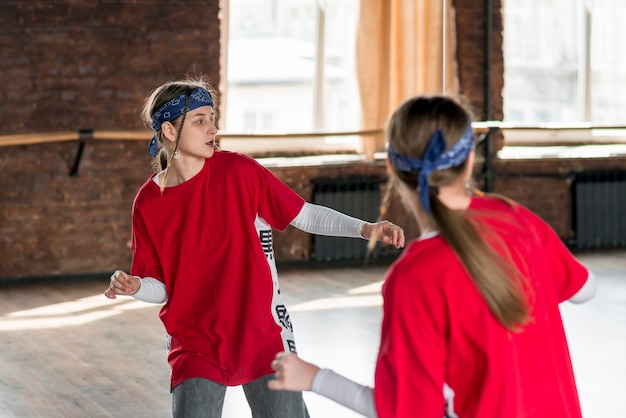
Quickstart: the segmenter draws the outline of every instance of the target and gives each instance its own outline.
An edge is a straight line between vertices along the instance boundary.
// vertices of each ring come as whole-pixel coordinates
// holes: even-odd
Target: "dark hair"
[[[430,193],[431,219],[441,235],[457,254],[478,288],[494,316],[506,327],[512,330],[528,321],[529,313],[528,301],[523,292],[524,278],[511,260],[498,254],[482,237],[485,231],[481,231],[468,211],[451,210],[440,201],[436,192],[438,187],[453,184],[465,171],[469,160],[465,160],[461,165],[444,170],[432,172],[429,177]],[[462,135],[472,119],[471,114],[458,102],[448,97],[440,96],[425,96],[411,99],[403,103],[393,114],[388,124],[386,134],[390,145],[400,154],[421,159],[431,137],[436,130],[441,130],[445,139],[447,148],[453,145]],[[397,180],[404,183],[413,190],[418,187],[418,173],[399,171],[394,168],[393,173]]]

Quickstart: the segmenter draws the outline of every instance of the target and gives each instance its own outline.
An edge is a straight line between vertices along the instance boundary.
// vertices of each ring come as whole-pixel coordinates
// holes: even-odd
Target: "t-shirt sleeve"
[[[520,208],[530,220],[534,227],[536,235],[539,240],[539,247],[542,254],[546,261],[545,264],[550,273],[545,277],[554,288],[556,294],[558,298],[559,303],[569,299],[581,289],[589,277],[589,271],[572,253],[549,225],[538,216],[527,209]]]
[[[442,418],[445,404],[443,393],[445,377],[445,363],[447,354],[446,335],[448,321],[444,291],[435,285],[436,280],[419,280],[415,275],[416,270],[395,268],[390,271],[383,288],[384,304],[384,313],[379,354],[376,369],[374,394],[378,414],[380,418],[417,416]],[[406,280],[409,274],[413,275],[412,280]]]
[[[258,212],[259,216],[266,220],[273,228],[281,231],[285,229],[298,214],[306,201],[288,186],[273,173],[268,169],[257,163],[256,169],[259,177],[261,192],[259,203]]]
[[[147,229],[138,206],[136,198],[132,212],[132,221],[131,248],[132,256],[131,275],[142,277],[151,277],[163,282],[163,273],[155,250],[152,243],[149,238]]]

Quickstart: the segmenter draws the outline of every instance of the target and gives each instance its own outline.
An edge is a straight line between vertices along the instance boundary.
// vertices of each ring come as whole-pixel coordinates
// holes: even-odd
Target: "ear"
[[[389,176],[393,176],[394,174],[393,167],[389,157],[387,156],[386,160],[385,161],[386,163],[387,173]]]
[[[161,127],[162,132],[166,140],[170,142],[170,143],[174,143],[176,140],[176,132],[177,132],[175,127],[171,122],[167,121],[162,124]]]

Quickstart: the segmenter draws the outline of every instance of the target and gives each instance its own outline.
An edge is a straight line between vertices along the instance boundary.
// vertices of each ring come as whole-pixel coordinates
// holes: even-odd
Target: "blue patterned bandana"
[[[195,88],[190,94],[188,107],[186,107],[187,101],[187,95],[183,94],[169,101],[156,111],[152,117],[152,127],[155,133],[149,144],[149,150],[152,157],[156,156],[158,149],[158,142],[156,137],[156,133],[160,130],[163,123],[174,120],[183,114],[187,112],[203,106],[209,106],[213,107],[214,103],[209,92],[202,88]]]
[[[470,122],[461,138],[448,150],[445,152],[446,144],[442,133],[439,129],[433,133],[425,150],[423,160],[401,155],[389,145],[387,152],[393,166],[399,171],[408,172],[419,171],[419,178],[417,190],[424,210],[431,215],[430,205],[428,177],[434,171],[439,171],[458,166],[465,161],[473,147],[474,137],[474,133]]]

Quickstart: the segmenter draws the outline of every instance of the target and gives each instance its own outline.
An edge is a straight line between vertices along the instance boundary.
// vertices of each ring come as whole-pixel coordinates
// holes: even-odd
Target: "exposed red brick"
[[[84,0],[51,1],[42,0],[4,4],[0,16],[0,73],[4,76],[0,99],[5,104],[0,113],[0,135],[84,130],[122,130],[143,128],[138,115],[144,98],[153,88],[166,81],[179,78],[193,70],[208,76],[215,86],[219,86],[219,33],[218,0],[204,2],[200,8],[198,2],[138,2],[133,0],[103,3]],[[4,147],[0,149],[0,279],[104,273],[129,268],[130,213],[133,197],[151,171],[146,141],[93,141],[86,144],[77,178],[68,176],[78,149],[77,141]],[[494,190],[527,205],[552,225],[565,240],[572,237],[570,180],[567,174],[593,169],[626,169],[626,157],[607,160],[593,159],[570,160],[494,161]],[[501,0],[493,0],[492,47],[490,55],[491,109],[485,110],[484,2],[472,0],[456,0],[457,54],[461,92],[478,119],[502,119],[503,70]],[[384,164],[356,164],[348,166],[301,167],[274,169],[275,173],[308,201],[312,198],[311,178],[385,175]],[[311,254],[311,236],[290,227],[276,235],[274,242],[278,261],[307,260]],[[409,238],[415,238],[419,231],[394,194],[387,218],[404,226]],[[541,173],[544,177],[527,175]]]

